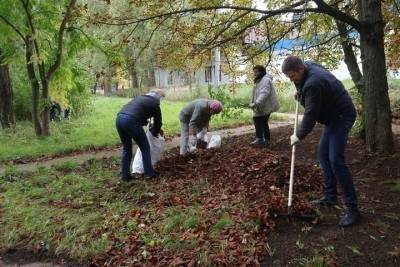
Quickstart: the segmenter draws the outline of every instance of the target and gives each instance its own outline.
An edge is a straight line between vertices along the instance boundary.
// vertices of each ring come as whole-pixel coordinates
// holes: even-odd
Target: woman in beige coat
[[[253,69],[255,79],[254,80],[255,84],[253,90],[252,99],[250,104],[250,108],[252,108],[254,113],[253,118],[256,134],[256,140],[251,143],[253,145],[268,145],[270,140],[270,133],[269,128],[268,121],[272,112],[278,111],[280,107],[278,99],[274,88],[272,82],[272,76],[266,73],[265,67],[260,65],[256,65]]]

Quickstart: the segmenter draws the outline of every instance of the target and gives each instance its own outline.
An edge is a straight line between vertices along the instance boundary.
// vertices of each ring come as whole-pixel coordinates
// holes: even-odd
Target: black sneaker
[[[153,172],[155,173],[151,176],[147,176],[143,177],[146,179],[144,180],[150,180],[158,178],[160,175],[158,172]]]
[[[311,201],[310,203],[313,205],[330,206],[334,206],[338,205],[338,201],[336,200],[332,200],[325,197],[322,197],[322,198],[315,200]]]
[[[255,146],[264,146],[268,145],[268,144],[265,139],[258,138],[256,139],[252,142],[251,141],[250,145]]]
[[[349,227],[359,223],[360,219],[361,216],[359,211],[354,211],[348,210],[346,214],[342,217],[338,225],[341,227]]]
[[[130,182],[134,180],[134,177],[133,177],[130,175],[131,176],[121,177],[121,181],[126,182]]]

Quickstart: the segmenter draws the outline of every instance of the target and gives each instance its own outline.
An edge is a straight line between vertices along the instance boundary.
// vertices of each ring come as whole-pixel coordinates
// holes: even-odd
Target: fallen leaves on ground
[[[92,264],[96,266],[198,266],[210,264],[220,266],[259,266],[266,252],[265,244],[269,233],[275,229],[274,213],[286,211],[290,164],[290,155],[281,155],[269,149],[249,146],[245,136],[226,139],[221,149],[200,150],[185,157],[180,157],[176,149],[168,153],[158,164],[156,168],[161,174],[161,179],[152,182],[151,192],[142,196],[146,201],[135,200],[142,205],[126,215],[125,221],[133,221],[138,225],[125,241],[114,240],[115,245],[106,253],[96,258]],[[295,212],[310,212],[307,196],[321,190],[321,173],[315,166],[296,165],[295,175],[293,207]],[[177,210],[184,214],[182,218],[193,216],[200,219],[191,224],[177,223],[169,228],[162,224],[170,218],[170,210]]]

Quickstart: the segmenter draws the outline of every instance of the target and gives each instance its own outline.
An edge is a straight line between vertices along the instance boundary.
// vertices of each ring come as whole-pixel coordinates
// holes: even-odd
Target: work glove
[[[189,130],[189,135],[196,135],[196,129],[192,127],[190,127]]]
[[[155,129],[153,124],[151,123],[148,124],[148,129],[151,134],[155,137],[157,137],[158,133],[155,132]]]
[[[300,142],[300,140],[294,133],[292,136],[291,134],[290,140],[290,144],[291,146],[295,145]]]
[[[297,100],[299,99],[299,93],[297,90],[294,95],[294,99]]]
[[[196,144],[196,148],[199,149],[203,149],[207,148],[208,143],[207,142],[202,140],[203,139],[198,139]]]
[[[252,110],[253,109],[256,107],[256,104],[254,103],[250,103],[249,106]]]
[[[199,132],[198,132],[196,136],[198,140],[203,140],[207,132],[207,129],[205,128],[203,128],[203,130]]]
[[[197,142],[197,138],[196,135],[190,135],[189,138],[189,146],[192,147],[196,147]]]

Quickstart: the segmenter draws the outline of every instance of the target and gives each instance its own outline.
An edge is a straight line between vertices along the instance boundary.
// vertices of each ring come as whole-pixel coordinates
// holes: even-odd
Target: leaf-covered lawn
[[[51,170],[41,169],[30,175],[8,172],[1,180],[0,189],[3,193],[1,200],[0,237],[1,247],[26,247],[38,250],[47,250],[68,255],[74,259],[89,260],[98,265],[125,266],[144,264],[151,266],[166,266],[170,264],[235,266],[240,264],[257,265],[262,259],[267,251],[265,240],[275,226],[273,211],[286,211],[287,189],[290,162],[288,157],[279,155],[275,152],[264,148],[254,148],[247,145],[248,136],[227,139],[219,150],[204,150],[185,158],[179,157],[177,150],[170,151],[157,167],[162,174],[160,180],[148,181],[140,179],[130,184],[118,183],[118,159],[91,160],[80,166],[68,162]],[[296,175],[303,177],[294,184],[298,195],[294,200],[296,210],[308,210],[305,199],[307,195],[320,190],[321,182],[320,173],[312,166],[297,167]]]

